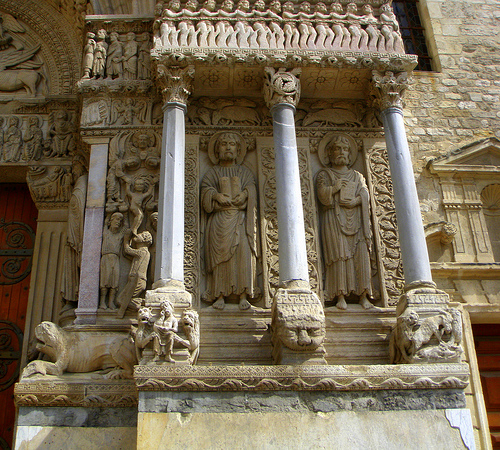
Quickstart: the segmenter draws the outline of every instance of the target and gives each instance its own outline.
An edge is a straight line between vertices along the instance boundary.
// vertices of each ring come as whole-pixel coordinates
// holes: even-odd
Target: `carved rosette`
[[[373,91],[375,97],[374,102],[375,106],[379,107],[382,111],[391,107],[402,109],[403,107],[402,97],[404,93],[411,81],[407,72],[402,72],[395,74],[394,72],[388,71],[384,73],[376,71],[372,71]]]
[[[295,108],[299,102],[301,89],[299,77],[302,69],[296,68],[289,70],[284,68],[276,69],[268,67],[265,68],[264,91],[264,98],[267,105],[270,109],[276,105],[282,103],[292,104]]]
[[[188,66],[183,68],[179,67],[168,67],[163,64],[158,64],[157,67],[156,74],[157,80],[160,86],[163,98],[165,103],[178,103],[187,104],[189,96],[190,96],[193,90],[193,83],[195,71],[194,66]]]

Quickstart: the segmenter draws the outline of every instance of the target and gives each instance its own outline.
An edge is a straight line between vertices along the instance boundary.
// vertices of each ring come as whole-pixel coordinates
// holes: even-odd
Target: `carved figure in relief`
[[[145,80],[150,78],[151,71],[150,52],[150,42],[149,33],[145,32],[140,36],[141,43],[139,46],[138,55],[137,78],[141,80]]]
[[[38,161],[42,157],[43,145],[43,135],[42,130],[39,125],[40,121],[38,117],[34,116],[29,118],[29,125],[27,130],[24,136],[24,141],[25,145],[23,159],[27,161],[32,160]]]
[[[120,306],[117,316],[123,318],[127,309],[132,301],[138,297],[146,289],[147,275],[147,271],[150,258],[149,247],[152,243],[152,236],[147,230],[132,238],[132,231],[128,230],[124,238],[124,252],[127,257],[132,257],[132,261],[126,285],[120,293],[116,301]],[[137,307],[137,301],[133,303]]]
[[[87,32],[87,42],[84,48],[83,54],[84,54],[82,63],[83,69],[83,79],[90,79],[93,66],[96,43],[94,39],[95,38],[95,34],[91,32]]]
[[[155,273],[156,251],[156,244],[157,244],[156,240],[157,232],[158,216],[158,212],[154,211],[150,216],[150,223],[151,227],[150,231],[153,237],[153,242],[150,248],[150,258],[149,271],[149,275],[148,279],[152,282],[155,278]]]
[[[3,146],[5,162],[16,162],[20,160],[21,156],[22,146],[23,142],[22,137],[22,132],[19,126],[20,124],[20,120],[17,116],[12,116],[9,120],[9,125],[7,129],[4,134],[4,146]]]
[[[100,298],[99,309],[117,309],[117,304],[115,303],[116,295],[118,290],[120,270],[119,257],[122,247],[124,233],[123,222],[124,221],[123,214],[119,212],[115,212],[106,219],[103,235],[101,254],[100,273]],[[108,302],[105,301],[108,297]]]
[[[22,379],[36,374],[61,376],[64,372],[81,373],[87,373],[102,370],[106,371],[105,378],[111,379],[124,378],[132,378],[133,372],[133,366],[137,363],[134,345],[128,333],[102,333],[78,331],[66,331],[54,323],[45,321],[38,325],[35,329],[35,336],[37,340],[36,349],[47,356],[51,361],[36,360],[28,364],[22,374]]]
[[[135,345],[137,360],[140,364],[143,357],[143,351],[157,336],[157,335],[153,328],[154,322],[153,314],[151,308],[145,307],[141,307],[138,312],[138,326],[136,327],[132,326],[131,332]]]
[[[64,260],[61,284],[61,293],[64,303],[65,303],[61,311],[62,312],[76,307],[76,303],[78,299],[79,287],[79,279],[82,247],[87,186],[87,175],[85,167],[82,161],[76,160],[72,170],[74,186],[68,207],[67,236],[67,240],[64,252]]]
[[[190,354],[189,362],[193,365],[196,364],[199,355],[200,335],[200,331],[199,316],[197,312],[193,310],[186,309],[183,312],[181,320],[183,330],[187,340],[179,340],[189,350]]]
[[[370,221],[369,193],[364,177],[358,172],[348,167],[354,162],[357,151],[355,142],[346,135],[337,135],[327,141],[323,150],[320,145],[319,154],[323,164],[330,167],[319,172],[316,179],[317,193],[322,208],[321,233],[324,259],[326,271],[325,284],[325,297],[327,301],[337,299],[336,306],[340,309],[347,309],[346,298],[352,294],[358,297],[360,304],[365,308],[373,307],[368,298],[372,295],[370,253],[372,235]]]
[[[135,39],[135,33],[129,32],[126,36],[126,41],[123,47],[123,75],[126,80],[132,80],[137,79],[137,61],[138,45]]]
[[[92,69],[93,78],[104,78],[105,74],[108,45],[105,41],[107,35],[106,30],[102,29],[97,32],[96,38],[96,42],[94,52],[93,64]]]
[[[160,306],[160,316],[155,322],[153,327],[156,334],[154,338],[153,345],[155,356],[153,360],[154,362],[159,361],[162,359],[168,362],[176,362],[172,357],[172,352],[176,334],[178,330],[178,320],[174,317],[173,308],[171,304],[168,300],[164,300]]]
[[[59,110],[54,115],[54,122],[49,130],[49,137],[51,142],[50,147],[50,153],[46,156],[53,157],[63,157],[74,153],[76,146],[74,135],[74,130],[72,122],[68,113],[64,110]]]
[[[110,35],[110,44],[108,48],[106,64],[106,78],[108,79],[121,78],[123,74],[123,47],[119,39],[118,33],[112,32]]]
[[[129,210],[133,217],[131,230],[134,235],[137,235],[138,230],[142,223],[144,217],[143,206],[146,200],[150,199],[153,195],[154,185],[149,183],[145,177],[137,177],[132,185],[126,184],[126,193],[129,203]]]
[[[226,301],[232,296],[239,297],[239,309],[248,309],[250,305],[248,299],[255,298],[259,293],[256,281],[258,248],[257,211],[257,196],[255,179],[250,170],[241,165],[246,152],[243,139],[235,133],[223,133],[213,137],[209,145],[209,154],[214,166],[207,172],[202,181],[201,194],[202,208],[207,216],[204,241],[205,263],[207,275],[207,289],[203,296],[204,300],[212,302],[215,309],[223,309]]]
[[[392,363],[445,362],[459,362],[462,351],[461,343],[462,337],[462,324],[460,312],[456,309],[447,310],[436,311],[433,315],[423,318],[414,310],[408,310],[398,317],[396,326],[391,336],[390,351],[390,358]]]

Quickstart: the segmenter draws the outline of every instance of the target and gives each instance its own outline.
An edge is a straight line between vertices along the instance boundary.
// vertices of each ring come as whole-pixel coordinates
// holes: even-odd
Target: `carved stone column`
[[[397,306],[398,320],[391,339],[391,361],[398,363],[454,362],[460,361],[462,351],[461,344],[461,316],[458,310],[448,306],[449,295],[437,289],[432,279],[430,265],[411,158],[404,125],[402,105],[402,96],[408,85],[408,75],[404,72],[397,74],[391,72],[381,73],[374,71],[373,76],[374,91],[380,108],[384,126],[386,144],[393,187],[394,199],[405,279],[405,291]]]
[[[163,109],[164,113],[161,157],[157,236],[155,270],[155,281],[153,285],[153,290],[146,293],[146,304],[150,306],[159,306],[162,300],[168,299],[174,307],[185,308],[191,305],[191,296],[186,290],[184,284],[184,212],[185,160],[185,116],[187,109],[187,102],[192,90],[192,82],[194,78],[194,66],[189,66],[185,68],[173,67],[166,67],[161,64],[157,64],[157,79],[161,87],[164,100]]]
[[[95,324],[97,319],[97,312],[99,304],[99,285],[101,250],[104,219],[106,198],[106,181],[109,146],[110,137],[89,137],[84,139],[86,143],[90,144],[90,154],[84,228],[80,274],[80,280],[78,306],[75,312],[76,317],[75,324]]]
[[[273,131],[275,151],[276,185],[279,245],[279,272],[280,286],[273,300],[272,326],[273,330],[273,361],[277,364],[326,364],[324,357],[325,352],[322,344],[325,334],[325,318],[320,300],[310,289],[309,281],[304,221],[294,117],[295,109],[300,97],[300,82],[298,77],[300,69],[292,70],[265,68],[264,97],[273,117]]]

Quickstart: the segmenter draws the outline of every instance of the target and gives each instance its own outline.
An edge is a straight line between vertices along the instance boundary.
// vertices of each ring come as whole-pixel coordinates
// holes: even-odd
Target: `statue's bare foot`
[[[374,306],[368,299],[366,294],[363,294],[360,299],[359,302],[360,305],[365,309],[369,309],[373,307]]]
[[[248,302],[246,294],[242,294],[240,297],[239,305],[239,309],[242,310],[246,310],[250,308],[251,306],[252,305]]]
[[[225,306],[225,302],[223,297],[220,297],[217,301],[213,303],[212,307],[215,309],[223,310]]]
[[[336,306],[338,309],[345,310],[347,309],[347,304],[343,295],[340,295],[338,298],[338,300]]]
[[[103,302],[100,302],[99,307],[99,309],[103,309],[104,310],[108,309],[107,305]]]
[[[110,302],[109,309],[114,310],[118,309],[118,308],[117,304],[113,301],[114,302]]]

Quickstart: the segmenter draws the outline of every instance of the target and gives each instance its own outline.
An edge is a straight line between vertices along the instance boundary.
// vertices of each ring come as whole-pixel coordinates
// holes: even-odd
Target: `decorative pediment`
[[[492,137],[468,145],[452,151],[446,155],[430,161],[428,165],[429,170],[433,173],[442,175],[451,174],[476,177],[486,176],[490,177],[496,174],[500,175],[500,140],[494,137]]]

